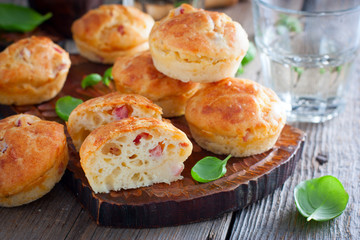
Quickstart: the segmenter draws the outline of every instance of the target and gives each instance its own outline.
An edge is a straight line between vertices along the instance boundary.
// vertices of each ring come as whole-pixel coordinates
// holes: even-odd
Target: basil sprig
[[[82,88],[84,89],[91,86],[95,85],[102,81],[104,85],[109,86],[111,80],[113,80],[112,73],[112,68],[113,67],[109,68],[105,71],[103,76],[99,75],[101,74],[93,73],[88,75],[84,77],[81,83]]]
[[[91,73],[93,74],[90,74],[84,77],[81,83],[81,87],[84,89],[91,86],[98,84],[102,79],[102,76],[96,73]]]
[[[55,106],[55,110],[57,114],[62,120],[67,121],[68,121],[69,116],[74,109],[80,104],[84,102],[80,99],[71,97],[72,96],[65,96],[58,99]]]
[[[12,4],[0,3],[0,29],[7,31],[24,32],[28,32],[33,30],[39,25],[51,17],[53,13],[49,13],[42,15],[30,8],[25,7]]]
[[[302,26],[299,19],[293,16],[286,15],[284,14],[280,14],[279,19],[276,23],[278,33],[282,34],[286,32],[285,31],[291,32],[295,32],[297,33],[302,32]]]
[[[320,221],[326,221],[334,218],[342,214],[345,209],[348,202],[349,196],[341,183],[336,177],[330,176],[325,176],[313,179],[302,182],[295,187],[294,191],[294,195],[296,206],[299,211],[303,216],[307,218],[307,221],[313,220]]]
[[[225,175],[226,171],[226,165],[228,161],[232,156],[230,155],[223,160],[221,160],[217,158],[212,156],[208,156],[198,161],[191,170],[191,174],[194,180],[204,183],[216,180],[220,178]]]
[[[102,79],[103,83],[107,86],[109,86],[111,80],[113,80],[112,72],[112,68],[113,67],[109,68],[105,71],[103,76]]]
[[[257,51],[255,46],[253,42],[249,42],[249,46],[248,50],[246,54],[242,60],[240,65],[237,71],[237,75],[244,73],[244,66],[251,62],[255,58]]]

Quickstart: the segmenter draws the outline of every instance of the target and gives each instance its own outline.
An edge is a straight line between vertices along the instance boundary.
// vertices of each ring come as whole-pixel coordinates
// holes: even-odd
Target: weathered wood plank
[[[352,79],[349,91],[347,107],[341,115],[330,121],[321,124],[299,123],[293,125],[303,130],[308,134],[302,158],[299,163],[292,178],[288,179],[282,189],[277,190],[274,194],[259,202],[235,214],[235,219],[230,239],[360,239],[360,137],[360,98],[359,94],[360,86],[360,68],[358,64],[357,72]],[[301,181],[326,175],[333,175],[341,181],[349,194],[349,203],[344,213],[336,219],[325,222],[308,222],[300,215],[296,209],[293,197],[293,191],[296,185]],[[328,156],[328,162],[321,166],[316,160],[317,154],[324,154]]]
[[[186,239],[225,239],[230,222],[232,213],[226,214],[220,218],[210,221],[173,227],[150,229],[134,229],[112,228],[97,226],[86,211],[82,211],[73,227],[66,238],[67,239],[105,239],[109,240],[114,239],[127,239],[131,240],[154,239],[161,239],[165,240],[172,239],[177,239],[181,240]]]
[[[305,131],[308,135],[302,159],[297,166],[293,177],[287,180],[282,189],[277,189],[275,193],[241,211],[235,213],[235,218],[231,234],[228,235],[230,239],[360,239],[360,165],[359,161],[360,153],[360,96],[356,93],[360,92],[359,69],[357,77],[353,79],[348,105],[345,112],[337,118],[324,124],[295,124],[295,126]],[[224,239],[229,226],[232,214],[225,215],[221,218],[211,221],[169,228],[149,229],[117,229],[98,227],[92,220],[87,212],[82,209],[71,193],[58,184],[50,193],[38,201],[22,207],[9,209],[0,207],[0,215],[3,219],[0,223],[0,239],[95,239],[99,238],[114,239]],[[308,222],[297,212],[293,198],[293,189],[300,181],[329,174],[334,175],[341,180],[350,197],[348,207],[342,215],[334,220],[322,223]],[[232,9],[221,9],[240,22],[248,32],[250,39],[253,35],[250,2],[242,2]],[[258,59],[246,67],[243,77],[254,79],[260,79],[259,71],[260,65]],[[328,163],[321,165],[316,161],[316,155],[326,153],[329,159]]]
[[[61,184],[57,184],[52,191],[39,200],[23,206],[14,208],[0,208],[0,214],[1,218],[0,225],[0,239],[53,239],[54,236],[59,239],[64,239],[74,223],[81,210],[81,206],[77,203],[71,193],[65,190]]]

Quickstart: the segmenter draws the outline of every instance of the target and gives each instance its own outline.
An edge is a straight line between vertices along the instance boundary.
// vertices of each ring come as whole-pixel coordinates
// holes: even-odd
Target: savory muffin
[[[146,52],[139,53],[133,56],[121,57],[116,60],[113,67],[112,73],[117,91],[124,93],[136,93],[147,97],[162,108],[164,117],[174,117],[183,115],[185,111],[185,104],[188,98],[189,98],[199,89],[199,83],[190,82],[186,83],[169,77],[157,71],[153,64],[152,58],[149,51],[144,51]]]
[[[65,81],[71,64],[69,54],[59,46],[46,37],[30,37],[19,41],[7,47],[4,51],[0,53],[0,103],[8,105],[14,104],[18,105],[37,104],[49,100],[59,93],[63,86]]]
[[[55,122],[45,121],[31,115],[23,114],[19,114],[0,120],[0,206],[7,207],[17,206],[31,202],[41,197],[50,191],[61,178],[66,168],[68,161],[68,149],[63,125]]]
[[[152,117],[157,119],[161,119],[162,109],[146,98],[136,94],[123,94],[116,92],[114,92],[103,96],[91,99],[77,106],[70,114],[67,124],[68,131],[77,150],[79,151],[81,145],[90,132],[102,125],[125,118],[132,117]]]
[[[133,7],[119,5],[113,4],[115,5],[103,5],[96,9],[91,10],[73,23],[72,28],[73,38],[81,55],[94,62],[107,63],[113,63],[117,57],[131,54],[148,49],[148,37],[154,22],[152,17]]]
[[[149,44],[155,67],[159,71],[170,77],[186,82],[190,81],[197,82],[212,82],[220,80],[226,77],[233,77],[237,70],[242,59],[246,53],[249,45],[246,33],[239,23],[232,21],[232,19],[223,13],[205,11],[201,9],[196,9],[186,4],[182,4],[181,6],[171,11],[168,16],[155,24],[149,36]]]
[[[80,162],[91,187],[95,193],[104,192],[106,193],[113,190],[136,188],[150,185],[161,182],[171,184],[169,183],[182,178],[181,173],[184,167],[183,163],[192,152],[192,144],[187,137],[185,133],[174,127],[171,123],[152,118],[133,118],[131,117],[104,125],[93,131],[85,140],[80,150]]]
[[[279,136],[286,120],[286,114],[283,104],[272,90],[264,87],[257,83],[249,80],[243,79],[227,78],[218,82],[209,84],[204,88],[200,90],[191,98],[187,101],[185,116],[193,136],[195,140],[201,147],[217,154],[232,154],[233,156],[242,157],[261,153],[266,151],[273,147]]]

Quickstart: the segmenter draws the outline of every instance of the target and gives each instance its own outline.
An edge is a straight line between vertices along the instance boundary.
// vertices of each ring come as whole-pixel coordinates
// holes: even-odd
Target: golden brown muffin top
[[[46,121],[34,116],[26,114],[19,114],[0,120],[0,197],[4,197],[18,193],[24,189],[46,173],[50,169],[53,167],[61,152],[66,144],[66,138],[63,125],[55,122]]]
[[[161,108],[145,97],[135,94],[122,94],[118,92],[113,92],[99,97],[90,99],[79,105],[72,111],[72,114],[76,114],[78,112],[95,110],[98,108],[104,108],[108,106],[121,105],[127,104],[130,105],[136,105],[141,106],[154,111],[160,115],[162,114]]]
[[[150,34],[149,40],[151,48],[154,47],[165,52],[170,51],[174,51],[178,53],[180,58],[187,58],[188,55],[196,55],[199,57],[204,57],[221,59],[231,57],[244,56],[248,48],[248,42],[247,35],[239,23],[235,22],[224,13],[212,12],[200,9],[196,9],[191,6],[183,3],[181,6],[175,9],[171,10],[168,16],[155,24]]]
[[[151,16],[133,7],[118,5],[114,4],[112,5],[103,5],[96,9],[91,10],[73,23],[72,28],[73,37],[82,41],[94,47],[103,51],[124,50],[134,47],[147,41],[151,29],[154,23],[154,21]]]
[[[185,117],[189,123],[206,132],[210,132],[226,136],[234,136],[238,135],[243,136],[248,132],[255,134],[272,134],[285,123],[286,117],[282,102],[272,90],[250,80],[245,79],[227,78],[218,82],[206,84],[207,86],[197,92],[193,97],[188,100],[186,108]]]
[[[4,51],[0,53],[0,88],[4,88],[11,89],[12,86],[19,86],[24,85],[24,87],[29,85],[35,88],[46,84],[54,80],[59,73],[64,71],[68,71],[71,63],[70,60],[69,55],[66,51],[46,37],[34,37],[23,39],[7,47]]]
[[[191,94],[198,89],[200,85],[199,83],[189,82],[185,83],[181,81],[169,77],[156,70],[154,66],[150,51],[144,51],[144,52],[131,56],[121,57],[116,60],[112,72],[117,89],[121,92],[125,92],[136,93],[144,96],[156,101],[156,100],[174,96],[180,96],[188,93]]]

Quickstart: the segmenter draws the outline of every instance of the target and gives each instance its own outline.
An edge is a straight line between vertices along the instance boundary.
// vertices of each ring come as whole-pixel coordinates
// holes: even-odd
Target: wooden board
[[[245,158],[233,158],[229,160],[225,177],[210,183],[200,184],[191,178],[190,171],[193,165],[204,156],[215,155],[202,149],[193,141],[184,117],[170,119],[173,124],[185,132],[193,142],[194,146],[193,153],[185,163],[185,168],[182,174],[185,179],[169,184],[156,184],[152,186],[137,189],[114,192],[107,194],[93,194],[79,163],[79,156],[70,143],[70,160],[63,181],[73,192],[84,208],[88,210],[90,214],[99,225],[118,227],[142,228],[171,226],[201,221],[218,217],[227,212],[240,209],[264,197],[283,184],[286,179],[293,173],[296,162],[300,159],[305,137],[303,132],[296,128],[286,125],[279,139],[273,149],[261,154]],[[57,97],[49,102],[34,106],[13,107],[14,112],[25,112],[37,115],[46,119],[60,121],[53,110],[56,100],[59,96],[68,95],[85,99],[101,95],[114,90],[113,85],[108,88],[99,84],[95,88],[84,90],[80,88],[80,82],[83,76],[95,72],[102,73],[110,66],[90,63],[78,56],[72,56],[72,66],[65,87]],[[9,107],[1,106],[0,111],[3,116],[14,114]],[[226,156],[217,156],[224,159]]]

